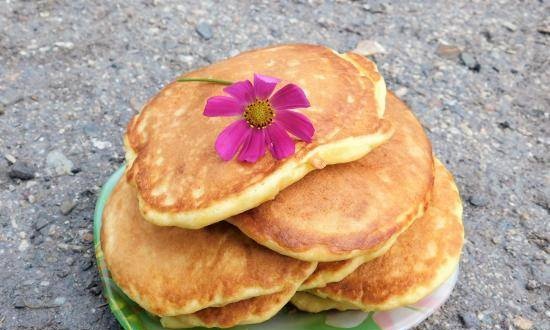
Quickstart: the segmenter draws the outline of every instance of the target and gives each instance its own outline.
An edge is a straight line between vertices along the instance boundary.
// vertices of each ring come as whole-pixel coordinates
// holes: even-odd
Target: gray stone
[[[80,268],[82,271],[86,271],[92,268],[93,264],[91,260],[82,260],[80,264]]]
[[[487,205],[488,203],[488,202],[487,198],[483,195],[475,194],[476,195],[472,195],[468,198],[468,202],[472,205],[478,207],[482,207]]]
[[[28,180],[32,180],[35,176],[35,169],[30,166],[27,164],[20,161],[18,161],[10,167],[8,173],[9,177],[13,179]]]
[[[544,35],[550,35],[550,23],[548,24],[542,25],[537,28],[537,32],[538,32]]]
[[[73,167],[73,162],[66,157],[60,150],[54,150],[49,152],[46,158],[46,166],[56,174],[59,175],[63,175],[70,174]]]
[[[75,201],[71,199],[67,199],[62,202],[60,206],[61,213],[64,215],[66,215],[70,214],[77,204],[76,201]]]
[[[529,290],[534,290],[540,288],[540,283],[539,283],[535,280],[529,280],[526,285],[526,289]]]
[[[471,70],[474,71],[479,72],[481,67],[480,65],[474,57],[470,53],[464,52],[460,54],[460,58],[462,63],[463,64]]]
[[[195,27],[196,31],[203,39],[208,40],[212,38],[213,37],[213,33],[212,28],[209,24],[205,22],[201,22]]]
[[[65,304],[66,300],[66,298],[62,296],[58,296],[60,297],[56,297],[53,301],[53,304],[57,306],[61,306]]]
[[[477,317],[474,313],[468,311],[464,311],[459,313],[459,318],[464,328],[469,329],[475,329],[479,328],[479,321]]]
[[[508,21],[503,21],[505,20],[501,21],[501,25],[507,29],[507,30],[511,32],[515,32],[517,30],[517,26],[514,24]]]
[[[386,7],[384,4],[380,3],[374,3],[376,4],[368,5],[370,4],[365,4],[363,7],[365,10],[371,13],[378,14],[382,14],[386,12]]]
[[[14,156],[9,154],[5,154],[4,157],[8,162],[10,164],[14,164],[18,161],[17,160]]]
[[[0,104],[0,115],[3,115],[5,112],[5,106],[2,104]]]
[[[24,298],[20,296],[17,296],[14,300],[13,307],[17,309],[21,309],[26,307],[26,304]]]

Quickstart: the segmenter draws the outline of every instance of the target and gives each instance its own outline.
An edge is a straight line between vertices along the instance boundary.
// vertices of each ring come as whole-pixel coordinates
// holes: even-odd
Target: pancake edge
[[[238,227],[246,235],[260,244],[278,253],[297,259],[305,261],[329,262],[340,261],[362,256],[368,261],[377,257],[384,252],[385,244],[390,244],[386,247],[386,251],[393,244],[398,235],[402,233],[413,221],[423,216],[430,199],[430,193],[428,192],[423,201],[398,217],[401,219],[397,222],[405,224],[398,231],[391,234],[391,237],[381,243],[367,249],[359,248],[351,250],[335,252],[324,245],[319,245],[313,246],[304,251],[290,251],[272,240],[258,242],[252,233]],[[230,218],[228,221],[232,223]],[[393,239],[393,242],[388,242]]]
[[[308,153],[301,161],[290,160],[259,183],[252,185],[237,194],[206,207],[184,212],[162,212],[158,211],[138,194],[138,198],[140,211],[145,220],[160,226],[175,226],[187,229],[199,229],[211,224],[218,222],[258,206],[267,201],[274,199],[277,194],[285,188],[301,179],[311,171],[323,168],[328,165],[344,163],[358,160],[380,145],[390,139],[394,132],[394,126],[387,120],[381,118],[378,130],[373,134],[362,136],[350,137],[331,143],[321,145]],[[130,148],[126,150],[126,155],[129,165],[126,171],[127,180],[135,187],[135,182],[129,176],[136,157],[135,151]],[[129,142],[125,137],[125,144]]]
[[[330,299],[336,301],[355,305],[359,309],[366,311],[371,311],[388,310],[416,303],[434,291],[452,275],[459,266],[462,250],[462,246],[460,251],[456,256],[448,258],[438,269],[437,273],[428,284],[408,290],[407,292],[379,304],[364,304],[359,301],[351,301],[339,296],[327,294],[321,291],[314,289],[309,292],[321,298]],[[439,166],[443,167],[446,176],[451,176],[451,187],[456,193],[457,200],[455,201],[457,204],[454,210],[458,220],[462,226],[461,238],[464,243],[463,211],[463,207],[461,197],[454,178],[439,159],[434,157],[435,163]]]
[[[162,317],[160,321],[163,327],[170,328],[180,328],[203,327],[211,328],[212,327],[226,328],[240,325],[244,325],[261,323],[270,319],[280,311],[291,299],[295,295],[296,291],[300,284],[293,285],[290,285],[281,291],[272,294],[285,294],[285,295],[279,304],[278,304],[267,313],[260,315],[251,315],[238,323],[229,325],[213,324],[206,324],[198,317],[192,314],[174,316],[170,317]],[[308,276],[316,270],[316,265],[312,265],[310,274]],[[217,308],[224,308],[221,306]]]
[[[290,300],[293,305],[298,309],[305,312],[313,313],[317,313],[329,310],[336,310],[341,311],[356,310],[360,309],[356,306],[345,302],[340,302],[336,301],[326,298],[322,298],[311,293],[299,291]]]
[[[112,280],[123,293],[145,310],[150,313],[159,316],[169,316],[185,314],[189,314],[205,308],[213,307],[217,307],[247,299],[279,292],[285,288],[285,284],[277,285],[267,288],[260,286],[243,288],[238,294],[228,298],[220,294],[213,297],[205,304],[196,299],[188,299],[185,304],[185,307],[173,308],[164,308],[159,314],[158,307],[152,306],[140,292],[140,289],[131,283],[122,286],[117,273],[111,271],[110,260],[106,251],[112,250],[112,245],[115,244],[113,239],[107,239],[105,220],[105,212],[101,215],[102,225],[100,230],[101,244],[101,252],[108,272]],[[316,269],[318,263],[311,263],[310,268],[306,272],[306,278],[310,276],[312,272]],[[108,199],[104,209],[106,208],[111,196],[117,188],[119,183],[117,183]],[[119,180],[125,180],[124,176]],[[299,286],[303,281],[298,284]]]
[[[327,276],[321,276],[310,283],[305,284],[307,280],[299,287],[298,291],[304,291],[313,289],[323,287],[330,283],[339,282],[356,270],[359,266],[384,254],[394,245],[400,235],[406,231],[416,220],[423,216],[427,206],[426,201],[417,209],[417,213],[398,233],[394,235],[388,240],[378,249],[372,253],[352,258],[356,260],[351,266],[337,272],[336,275],[329,279]],[[427,192],[426,200],[430,200],[431,190]]]

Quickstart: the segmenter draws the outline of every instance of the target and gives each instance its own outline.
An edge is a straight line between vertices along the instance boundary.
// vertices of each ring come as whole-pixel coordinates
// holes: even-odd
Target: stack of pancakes
[[[127,164],[126,173],[111,195],[104,211],[101,238],[104,257],[112,278],[129,297],[150,313],[158,316],[166,328],[203,327],[225,327],[262,322],[271,318],[289,301],[302,311],[317,312],[330,309],[371,311],[391,309],[415,303],[432,292],[457,269],[463,241],[462,208],[458,191],[451,175],[432,154],[431,145],[421,125],[403,102],[386,90],[384,81],[372,61],[353,53],[340,54],[325,47],[299,44],[279,46],[251,51],[185,75],[236,81],[251,78],[255,72],[298,84],[305,92],[312,106],[300,111],[309,117],[316,129],[312,144],[296,141],[296,153],[281,161],[268,154],[254,164],[220,160],[213,147],[216,136],[233,118],[206,118],[201,114],[208,97],[222,94],[223,86],[198,82],[172,83],[155,96],[129,124],[125,137]]]

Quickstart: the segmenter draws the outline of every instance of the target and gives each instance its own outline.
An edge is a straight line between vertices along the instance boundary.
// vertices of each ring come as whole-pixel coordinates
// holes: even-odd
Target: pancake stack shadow
[[[296,83],[304,90],[312,106],[302,110],[314,124],[316,131],[312,143],[296,142],[296,154],[278,161],[268,153],[256,163],[242,163],[237,160],[222,161],[213,148],[216,135],[231,122],[229,118],[208,118],[201,115],[207,97],[224,94],[221,85],[199,83],[172,83],[155,96],[129,124],[125,137],[127,165],[125,173],[111,194],[103,212],[100,240],[106,264],[113,281],[130,298],[167,328],[214,327],[226,328],[238,325],[261,323],[273,317],[287,305],[305,312],[316,313],[328,310],[381,311],[412,305],[431,294],[457,270],[464,238],[461,200],[452,176],[432,153],[431,144],[422,127],[406,104],[386,89],[385,82],[372,61],[353,53],[339,54],[325,47],[297,44],[253,50],[188,74],[187,77],[211,77],[236,81],[250,78],[256,72]]]

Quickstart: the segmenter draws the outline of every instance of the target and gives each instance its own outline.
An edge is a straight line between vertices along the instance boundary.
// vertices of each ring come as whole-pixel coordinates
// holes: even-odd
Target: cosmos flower
[[[236,82],[225,88],[224,92],[228,95],[210,97],[207,101],[203,114],[208,117],[229,116],[239,116],[237,120],[225,128],[216,139],[215,148],[222,159],[226,161],[230,160],[238,153],[237,160],[247,162],[255,162],[265,155],[266,148],[270,151],[274,158],[280,160],[295,153],[295,142],[288,133],[310,144],[315,130],[310,120],[304,115],[294,110],[301,108],[308,108],[310,104],[303,90],[295,84],[288,84],[273,93],[280,79],[254,73],[254,85],[248,80]]]

